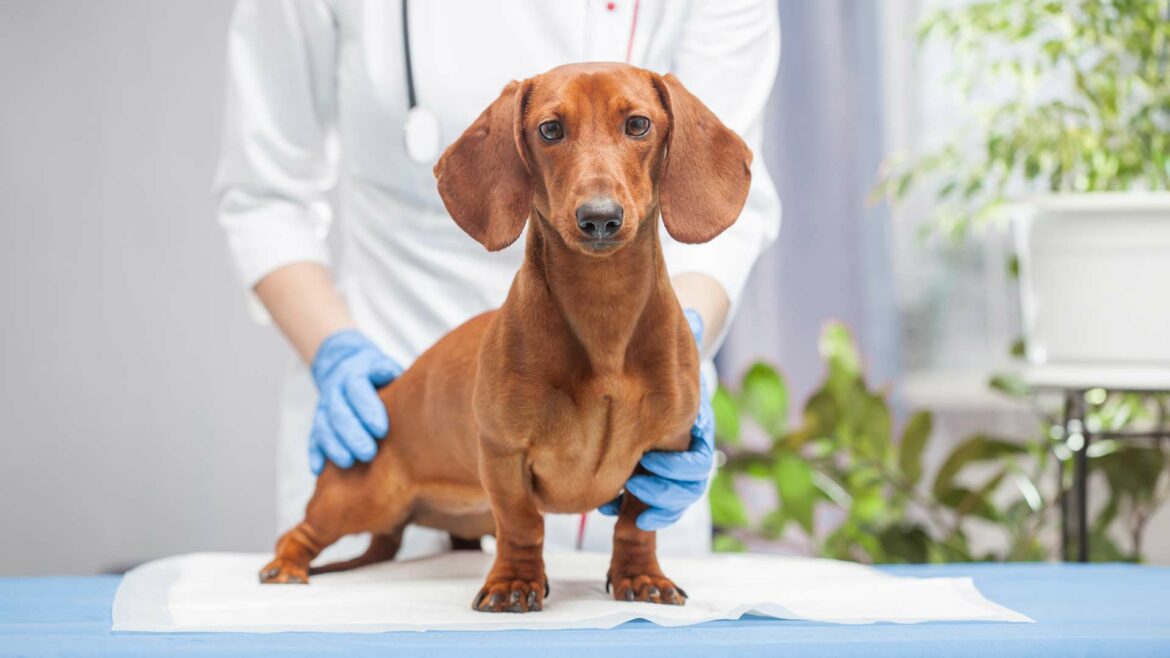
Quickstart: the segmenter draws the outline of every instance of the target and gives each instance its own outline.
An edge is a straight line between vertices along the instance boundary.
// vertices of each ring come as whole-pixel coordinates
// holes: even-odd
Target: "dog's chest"
[[[686,450],[696,402],[686,386],[672,382],[648,382],[641,378],[625,377],[597,377],[581,383],[571,393],[554,389],[546,391],[541,417],[535,427],[542,428],[530,436],[528,455],[533,490],[547,512],[577,512],[595,508],[617,494],[634,470],[642,454],[651,449]]]

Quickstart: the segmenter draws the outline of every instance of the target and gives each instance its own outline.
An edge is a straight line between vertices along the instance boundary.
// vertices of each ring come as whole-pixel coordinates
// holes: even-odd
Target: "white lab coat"
[[[399,1],[240,0],[230,26],[223,148],[216,181],[220,220],[247,290],[276,268],[299,260],[331,264],[330,229],[337,215],[335,279],[360,329],[404,367],[446,332],[475,314],[500,305],[522,258],[523,239],[502,252],[489,253],[460,230],[443,209],[429,163],[415,163],[407,155],[402,131],[407,107]],[[779,60],[779,28],[775,0],[511,0],[415,0],[410,3],[410,38],[418,103],[437,114],[443,146],[453,142],[511,79],[522,79],[567,62],[617,60],[676,75],[754,150],[753,181],[746,206],[737,223],[708,245],[682,245],[666,237],[664,245],[669,273],[702,272],[721,282],[734,307],[756,256],[776,238],[780,204],[761,155],[763,113]],[[307,465],[307,440],[317,396],[303,365],[290,367],[283,398],[278,464],[278,524],[282,531],[300,520],[314,483]],[[679,523],[658,535],[663,553],[696,553],[710,548],[710,518],[706,502],[694,505]],[[573,546],[579,518],[553,515],[545,524],[549,545]],[[585,545],[596,550],[609,549],[613,520],[593,513],[586,524]],[[402,555],[415,555],[442,547],[438,532],[409,531]],[[252,299],[253,308],[262,319],[264,310]]]

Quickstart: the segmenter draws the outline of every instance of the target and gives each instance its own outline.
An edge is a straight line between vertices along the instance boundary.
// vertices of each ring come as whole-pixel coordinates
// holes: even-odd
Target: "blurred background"
[[[1170,99],[1165,88],[1170,10],[1166,2],[937,2],[925,0],[781,0],[782,58],[769,110],[764,154],[785,208],[779,240],[757,265],[718,364],[724,388],[716,402],[724,465],[711,493],[719,550],[767,550],[884,562],[1060,558],[1060,496],[1076,483],[1071,465],[1086,445],[1090,558],[1170,563],[1170,480],[1159,435],[1165,428],[1166,315],[1151,300],[1170,253],[1168,206]],[[219,149],[225,46],[232,0],[0,1],[0,373],[0,574],[80,574],[116,570],[168,554],[201,550],[266,551],[273,542],[277,400],[292,353],[274,329],[251,321],[215,213],[210,188]],[[1083,255],[1073,263],[1052,259],[1050,248]],[[1019,205],[1039,193],[1057,193],[1056,201]],[[1073,286],[1066,274],[1092,270],[1092,278]],[[1122,219],[1102,230],[1099,216]]]

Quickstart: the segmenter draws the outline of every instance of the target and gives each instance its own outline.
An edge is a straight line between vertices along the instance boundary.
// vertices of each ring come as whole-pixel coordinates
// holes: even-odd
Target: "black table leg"
[[[1057,458],[1057,500],[1060,506],[1060,557],[1062,561],[1068,562],[1072,557],[1072,542],[1068,540],[1068,489],[1065,485],[1065,461]],[[1068,446],[1068,419],[1073,417],[1073,399],[1071,393],[1065,390],[1065,413],[1060,418],[1060,441]]]
[[[1064,394],[1064,405],[1061,438],[1072,452],[1072,479],[1068,481],[1065,462],[1058,460],[1057,464],[1058,486],[1057,491],[1060,519],[1060,530],[1061,560],[1087,562],[1091,559],[1088,492],[1089,467],[1088,452],[1095,435],[1087,426],[1088,404],[1085,398],[1086,391],[1082,389],[1065,389]],[[1155,430],[1146,432],[1110,432],[1102,429],[1098,433],[1101,438],[1153,438],[1156,442],[1170,437],[1166,421],[1167,414],[1163,403],[1159,401],[1159,409]],[[1147,395],[1159,395],[1169,392],[1143,390],[1138,392]]]
[[[1089,558],[1088,504],[1087,500],[1088,472],[1087,452],[1090,436],[1085,426],[1085,406],[1083,392],[1078,390],[1067,390],[1065,394],[1065,400],[1062,433],[1065,443],[1073,450],[1072,463],[1073,472],[1071,486],[1065,486],[1065,467],[1062,461],[1058,466],[1061,525],[1061,555],[1063,560],[1087,562]]]
[[[1088,511],[1088,460],[1087,453],[1090,441],[1090,434],[1085,425],[1084,398],[1078,391],[1076,407],[1078,411],[1077,418],[1080,431],[1082,437],[1081,448],[1076,453],[1075,469],[1074,474],[1075,486],[1078,490],[1076,512],[1078,520],[1077,524],[1078,562],[1089,562]]]
[[[1072,523],[1070,519],[1071,509],[1069,488],[1066,484],[1065,479],[1066,468],[1063,460],[1057,459],[1057,494],[1059,503],[1061,560],[1070,562],[1072,558],[1072,544],[1071,537]],[[1073,393],[1065,390],[1064,397],[1064,407],[1060,425],[1061,439],[1066,445],[1069,433],[1069,426],[1073,412]]]

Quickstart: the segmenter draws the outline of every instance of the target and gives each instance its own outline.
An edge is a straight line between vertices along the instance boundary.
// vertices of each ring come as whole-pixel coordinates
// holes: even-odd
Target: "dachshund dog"
[[[541,611],[548,587],[543,561],[543,512],[583,513],[615,499],[647,450],[687,450],[699,403],[699,353],[665,268],[657,217],[674,238],[687,244],[711,240],[736,220],[749,192],[751,153],[744,143],[676,79],[619,63],[565,65],[524,81],[511,83],[440,158],[434,169],[443,203],[460,227],[489,250],[500,250],[517,240],[527,225],[525,259],[501,308],[478,316],[448,333],[380,393],[393,424],[373,461],[346,469],[326,466],[302,522],[279,539],[274,560],[261,571],[262,583],[307,583],[309,574],[340,570],[393,558],[407,523],[440,529],[464,540],[495,534],[498,555],[472,606],[478,611]],[[655,532],[640,530],[634,520],[647,505],[626,493],[619,509],[608,576],[616,599],[683,605],[687,595],[661,572],[656,556]],[[365,556],[310,571],[310,561],[343,535],[369,531],[375,536]]]

